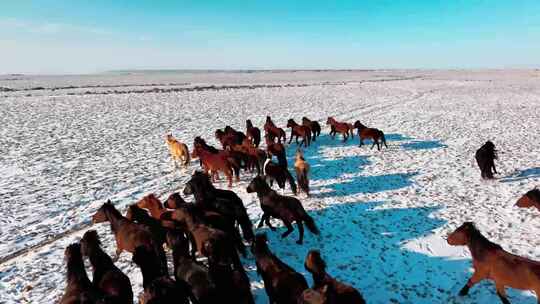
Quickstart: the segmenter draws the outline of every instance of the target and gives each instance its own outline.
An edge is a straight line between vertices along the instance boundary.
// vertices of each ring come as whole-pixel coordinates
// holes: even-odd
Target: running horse
[[[363,144],[363,139],[371,139],[373,142],[371,149],[376,145],[378,150],[380,151],[383,144],[387,149],[386,139],[384,134],[381,130],[374,128],[369,128],[364,125],[358,120],[354,123],[353,127],[358,130],[358,135],[360,139],[360,148]]]
[[[338,133],[342,134],[343,138],[343,142],[346,142],[350,134],[351,138],[355,137],[354,136],[353,131],[354,128],[352,124],[344,122],[340,122],[336,121],[333,117],[328,117],[327,120],[326,124],[331,126],[331,130],[330,134],[334,140],[336,133]]]
[[[298,138],[301,137],[302,139],[300,146],[302,146],[302,144],[306,147],[308,147],[311,143],[311,130],[309,127],[302,125],[297,124],[294,120],[295,119],[289,119],[287,123],[287,128],[291,128],[291,134],[289,140],[289,145],[292,141],[293,137],[296,137],[296,142],[298,145]]]
[[[266,122],[264,126],[264,129],[267,135],[274,141],[275,138],[277,138],[279,143],[281,143],[281,138],[285,143],[286,139],[286,134],[284,130],[280,128],[277,127],[269,116],[266,117]]]
[[[497,293],[503,304],[510,304],[506,294],[505,287],[510,287],[522,290],[531,290],[536,293],[537,299],[540,295],[540,262],[535,261],[515,255],[503,250],[501,246],[488,240],[481,233],[472,222],[466,222],[448,236],[447,240],[448,244],[455,246],[467,246],[472,255],[473,261],[474,273],[459,293],[460,296],[467,295],[471,287],[482,280],[487,279],[494,280]]]

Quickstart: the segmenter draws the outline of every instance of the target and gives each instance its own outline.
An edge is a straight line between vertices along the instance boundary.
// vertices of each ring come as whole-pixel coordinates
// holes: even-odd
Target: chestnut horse
[[[213,182],[215,182],[218,177],[218,171],[223,172],[226,177],[228,181],[228,187],[231,188],[233,179],[233,166],[232,164],[233,160],[229,157],[223,154],[216,154],[209,152],[205,150],[201,147],[198,146],[193,149],[194,154],[200,158],[202,162],[204,171],[208,174],[209,172]],[[236,181],[239,181],[239,175],[236,175]]]
[[[110,200],[103,204],[93,216],[92,221],[94,224],[108,221],[110,223],[111,229],[115,237],[117,247],[116,252],[116,260],[124,250],[133,253],[136,247],[143,246],[149,250],[155,251],[156,255],[160,257],[162,267],[164,272],[167,273],[166,257],[162,245],[155,241],[152,232],[144,226],[133,222],[121,215],[121,214],[114,206]]]
[[[238,180],[240,174],[240,170],[242,166],[242,162],[246,162],[242,155],[235,151],[227,150],[219,150],[214,147],[207,144],[203,138],[199,137],[195,137],[194,142],[194,149],[192,153],[192,158],[199,158],[198,154],[195,148],[200,148],[213,154],[219,155],[225,158],[230,162],[235,176]],[[203,163],[200,158],[200,166],[203,167]],[[216,177],[219,177],[219,175],[216,171]]]
[[[538,210],[540,211],[540,190],[536,188],[529,191],[519,199],[515,205],[522,208],[528,208],[533,206]]]
[[[167,144],[172,158],[173,164],[177,168],[177,162],[179,162],[185,167],[187,167],[190,161],[190,157],[189,150],[186,144],[182,143],[174,138],[171,134],[167,134],[166,139]]]
[[[246,190],[249,193],[257,193],[263,213],[259,223],[258,228],[261,228],[264,222],[273,232],[275,229],[270,222],[271,217],[277,218],[283,221],[283,223],[287,229],[281,236],[283,238],[287,237],[294,229],[291,223],[296,222],[299,232],[299,238],[296,243],[303,244],[304,230],[303,224],[305,224],[311,233],[318,235],[319,231],[312,217],[307,213],[299,200],[293,197],[279,195],[277,192],[271,189],[262,176],[257,176],[251,181]]]
[[[247,120],[246,121],[246,135],[249,140],[255,147],[259,147],[259,145],[261,141],[261,132],[259,128],[253,126],[253,125],[250,119],[249,119]]]
[[[252,251],[255,257],[257,269],[257,273],[262,276],[266,292],[270,303],[289,304],[296,304],[298,299],[301,295],[308,287],[307,283],[303,275],[297,272],[274,255],[270,250],[267,243],[268,242],[266,234],[257,234],[254,242],[252,246]]]
[[[343,138],[343,142],[346,142],[350,134],[351,138],[353,138],[354,137],[353,130],[354,129],[352,125],[348,123],[344,122],[340,122],[336,121],[333,117],[328,117],[327,120],[326,124],[331,126],[331,130],[330,134],[333,140],[335,137],[336,133],[338,133],[342,134]]]
[[[306,147],[308,147],[311,143],[311,130],[309,127],[297,124],[293,119],[289,119],[287,123],[287,128],[291,128],[291,134],[289,140],[289,145],[294,137],[292,136],[296,137],[296,142],[298,145],[298,137],[301,137],[302,139],[300,146],[302,146],[302,144]]]
[[[315,143],[317,137],[319,137],[321,132],[321,128],[320,124],[316,121],[312,121],[305,117],[306,116],[302,117],[302,125],[306,126],[310,128],[312,132],[312,139]]]
[[[60,304],[99,303],[104,303],[104,294],[94,287],[88,278],[85,268],[80,245],[81,244],[75,243],[67,247],[64,254],[66,263],[67,283],[64,293],[59,303]]]
[[[466,222],[448,236],[447,240],[448,244],[455,246],[467,246],[472,255],[474,271],[473,275],[459,293],[460,297],[468,294],[470,288],[477,283],[484,279],[494,280],[497,293],[503,304],[510,304],[506,294],[505,287],[509,287],[524,290],[531,290],[535,292],[539,303],[540,303],[540,262],[535,261],[515,255],[503,250],[501,246],[492,242],[485,238],[472,222]]]
[[[366,139],[371,139],[373,142],[372,149],[377,144],[377,148],[380,152],[382,144],[387,148],[388,148],[385,137],[384,133],[381,130],[373,128],[369,128],[364,125],[359,121],[358,120],[354,123],[353,127],[358,129],[358,135],[360,139],[360,143],[359,146],[361,147],[363,144],[363,140]]]
[[[277,138],[279,143],[281,143],[281,138],[285,143],[286,139],[286,134],[284,130],[280,128],[277,127],[271,119],[269,115],[266,118],[266,122],[264,126],[264,129],[266,133],[273,142],[275,138]]]
[[[312,274],[314,284],[313,289],[324,294],[328,294],[331,299],[330,303],[351,304],[364,304],[366,303],[361,294],[353,287],[337,280],[329,275],[326,271],[326,263],[322,258],[319,251],[315,250],[310,250],[306,257],[304,265],[305,269]]]

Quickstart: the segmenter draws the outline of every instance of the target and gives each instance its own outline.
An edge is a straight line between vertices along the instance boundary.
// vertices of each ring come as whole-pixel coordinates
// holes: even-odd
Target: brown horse
[[[219,176],[217,175],[219,171],[223,172],[226,177],[228,181],[228,187],[231,188],[233,179],[233,168],[230,157],[223,155],[219,154],[215,154],[207,151],[200,147],[195,147],[193,151],[201,159],[205,173],[209,173],[214,183]],[[239,181],[239,175],[236,176],[236,181]]]
[[[116,260],[124,250],[133,253],[136,247],[142,246],[148,249],[155,251],[156,255],[160,257],[161,262],[161,266],[164,272],[167,273],[166,257],[162,245],[155,241],[152,232],[142,225],[133,222],[124,217],[114,206],[110,200],[101,206],[92,218],[93,223],[100,223],[108,221],[110,223],[111,229],[115,237],[117,246],[116,253]]]
[[[359,146],[361,147],[363,144],[363,140],[367,139],[371,139],[373,142],[371,149],[372,148],[377,144],[377,148],[380,152],[382,144],[387,148],[388,148],[385,137],[384,133],[381,130],[373,128],[369,128],[364,125],[359,121],[357,120],[354,124],[354,128],[357,128],[358,132],[358,135],[360,139],[360,143]]]
[[[286,154],[286,150],[282,143],[274,143],[270,136],[266,135],[265,137],[267,149],[267,153],[268,153],[271,159],[272,156],[276,156],[278,163],[281,167],[286,168],[288,167],[288,164]]]
[[[294,166],[295,168],[298,185],[301,190],[309,197],[310,196],[309,189],[309,177],[310,165],[305,161],[304,156],[301,150],[299,148],[296,153],[296,157]]]
[[[304,265],[306,270],[312,274],[314,284],[313,289],[326,295],[330,298],[329,303],[352,304],[364,304],[366,303],[361,294],[353,287],[339,281],[327,274],[326,269],[326,263],[322,258],[319,251],[315,250],[310,250],[306,257]]]
[[[152,193],[145,196],[140,200],[138,201],[136,205],[140,208],[148,209],[148,212],[149,210],[151,216],[156,219],[160,219],[161,214],[167,211],[164,207],[162,203],[157,197],[155,194]]]
[[[468,294],[470,288],[477,283],[484,279],[490,279],[494,281],[496,287],[497,293],[503,304],[511,304],[506,296],[505,287],[509,287],[524,290],[531,290],[535,292],[540,304],[540,262],[535,261],[506,252],[501,246],[492,242],[485,238],[472,222],[466,222],[448,236],[447,240],[448,244],[455,246],[467,246],[472,255],[473,261],[474,273],[459,293],[460,297]]]
[[[240,169],[245,168],[245,164],[246,160],[244,155],[235,151],[229,150],[219,150],[214,147],[207,144],[203,138],[197,136],[194,140],[194,149],[192,153],[192,158],[197,158],[199,157],[196,149],[200,148],[211,153],[211,154],[215,154],[220,156],[225,159],[231,164],[235,177],[238,179],[240,175]],[[201,158],[199,159],[201,167],[205,168],[203,163]],[[217,179],[219,176],[218,172],[215,172]],[[244,166],[241,164],[244,163]]]
[[[265,234],[257,234],[254,242],[252,246],[252,251],[255,257],[257,269],[257,273],[262,276],[266,292],[269,299],[269,303],[290,304],[297,304],[297,300],[308,287],[307,283],[304,277],[282,261],[271,252],[267,243],[267,238]]]
[[[275,229],[270,222],[271,217],[277,218],[281,220],[287,229],[281,236],[283,238],[287,237],[294,229],[291,223],[296,222],[299,232],[299,239],[297,240],[297,244],[303,244],[304,230],[303,223],[305,223],[309,231],[314,234],[319,234],[319,231],[313,219],[305,210],[299,200],[293,197],[283,196],[276,193],[276,191],[272,190],[262,176],[257,176],[251,181],[246,190],[249,193],[257,193],[263,213],[259,223],[258,228],[261,228],[264,222],[273,232]]]
[[[276,180],[278,187],[284,191],[286,182],[288,181],[292,192],[295,196],[297,193],[297,186],[295,182],[293,177],[287,168],[279,165],[273,162],[272,162],[269,157],[266,161],[263,167],[263,173],[265,180],[269,183],[271,188]]]
[[[304,116],[303,118],[302,116],[302,125],[306,126],[310,128],[312,132],[312,139],[315,143],[317,137],[319,137],[321,132],[321,128],[320,124],[316,121],[313,121]]]
[[[261,132],[259,128],[253,126],[253,125],[250,119],[249,119],[247,120],[246,121],[246,135],[248,139],[255,147],[259,147],[259,145],[261,141]]]
[[[181,207],[171,212],[164,213],[161,219],[173,220],[178,222],[189,231],[189,238],[192,245],[192,256],[195,257],[195,253],[198,252],[214,263],[230,265],[232,262],[238,269],[242,269],[242,265],[238,254],[233,246],[231,239],[226,233],[220,230],[212,228],[206,225],[195,215],[193,211],[186,207]]]
[[[271,119],[270,116],[267,116],[266,121],[264,128],[266,135],[268,135],[271,140],[274,141],[276,137],[277,138],[279,143],[281,143],[282,138],[285,143],[286,141],[286,134],[284,130],[280,128],[277,127]]]
[[[115,266],[111,258],[101,248],[101,243],[98,235],[95,230],[89,230],[84,234],[80,243],[81,247],[81,252],[84,256],[88,257],[92,266],[93,274],[93,286],[103,292],[111,302],[117,303],[132,304],[133,302],[133,296],[132,287],[129,279],[119,268]]]
[[[296,137],[296,142],[298,145],[298,137],[301,137],[302,139],[300,146],[302,146],[302,144],[306,147],[308,147],[311,143],[311,130],[309,127],[302,125],[297,124],[293,119],[289,119],[287,123],[287,128],[291,128],[291,134],[289,138],[289,145],[294,137],[292,136]]]
[[[536,209],[540,211],[540,190],[536,188],[529,191],[519,199],[515,205],[522,208],[528,208],[533,206],[537,208]]]
[[[65,251],[65,259],[67,266],[66,276],[67,278],[67,285],[63,295],[59,303],[62,304],[75,304],[86,303],[91,304],[96,303],[106,303],[104,300],[104,294],[94,287],[88,278],[85,269],[80,246],[77,242],[68,246]]]
[[[328,117],[327,120],[326,125],[330,125],[331,126],[331,130],[330,134],[333,140],[335,137],[336,133],[338,133],[342,134],[343,138],[343,142],[346,142],[350,134],[351,138],[355,137],[354,136],[353,131],[353,127],[351,124],[344,122],[340,122],[336,121],[333,117]]]
[[[187,167],[190,161],[190,157],[189,150],[186,144],[182,143],[174,138],[171,133],[166,136],[166,141],[171,155],[174,166],[177,167],[177,162],[179,162],[185,167]]]
[[[155,252],[143,246],[138,246],[134,251],[132,260],[141,270],[143,281],[144,292],[139,296],[139,304],[153,304],[157,303],[170,304],[188,304],[189,302],[186,289],[182,288],[174,281],[170,279],[167,273],[163,272],[160,266],[160,260]]]

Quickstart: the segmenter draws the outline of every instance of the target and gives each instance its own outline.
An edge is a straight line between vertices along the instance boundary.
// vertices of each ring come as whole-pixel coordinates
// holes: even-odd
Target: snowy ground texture
[[[360,289],[369,303],[498,303],[493,285],[487,281],[476,286],[463,299],[455,296],[470,275],[471,259],[467,248],[447,246],[445,236],[464,221],[474,221],[487,237],[513,253],[540,260],[540,222],[537,211],[520,209],[512,206],[521,195],[540,183],[540,72],[531,70],[518,71],[374,71],[247,73],[172,73],[50,77],[0,76],[0,214],[0,303],[54,303],[62,294],[65,286],[63,252],[67,245],[80,239],[97,208],[109,197],[121,210],[152,191],[163,197],[180,189],[198,163],[193,161],[188,171],[173,171],[163,137],[169,131],[190,146],[195,136],[202,136],[214,145],[213,131],[228,124],[243,131],[245,119],[250,118],[259,128],[267,114],[283,127],[288,119],[307,116],[324,124],[327,115],[352,122],[356,119],[385,131],[390,148],[379,153],[366,146],[358,148],[358,138],[344,144],[325,135],[305,152],[312,167],[312,199],[301,198],[304,205],[314,217],[322,233],[319,238],[307,233],[304,246],[295,245],[297,231],[282,241],[278,233],[268,232],[271,250],[310,280],[302,265],[305,255],[311,248],[320,249],[328,264],[330,273]],[[489,138],[500,151],[498,180],[483,182],[473,160],[474,151]],[[242,175],[242,181],[233,188],[245,202],[254,223],[261,213],[256,196],[244,192],[251,175]],[[257,303],[268,303],[261,279],[256,275],[253,256],[244,259]],[[136,295],[140,292],[142,280],[139,269],[130,262],[131,254],[123,253],[117,263],[131,278]],[[107,223],[90,227],[97,229],[109,254],[114,252],[113,237]],[[509,290],[511,303],[537,303],[532,293]],[[176,88],[158,93],[147,92],[154,88]],[[288,157],[294,157],[295,144],[288,147]]]

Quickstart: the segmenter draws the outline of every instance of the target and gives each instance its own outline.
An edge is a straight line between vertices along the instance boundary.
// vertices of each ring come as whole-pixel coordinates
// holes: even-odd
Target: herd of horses
[[[280,219],[287,230],[280,235],[284,239],[294,231],[293,224],[298,228],[298,244],[303,244],[304,226],[314,235],[320,234],[317,225],[297,197],[298,188],[309,197],[309,166],[300,147],[296,152],[294,165],[296,180],[289,171],[285,145],[288,135],[267,116],[263,129],[266,148],[261,148],[262,131],[247,119],[245,133],[229,126],[215,131],[215,136],[221,145],[221,149],[211,146],[201,137],[195,137],[192,150],[168,133],[166,140],[174,166],[188,166],[192,159],[198,159],[203,171],[195,171],[180,193],[172,193],[163,203],[155,194],[150,194],[128,207],[124,216],[110,200],[103,204],[92,217],[92,223],[108,222],[116,241],[116,256],[112,259],[101,247],[100,238],[95,230],[86,231],[80,242],[69,245],[64,252],[67,265],[67,285],[60,304],[89,303],[133,303],[134,297],[130,280],[114,263],[123,251],[132,252],[132,262],[140,268],[143,279],[143,291],[138,298],[140,304],[171,303],[200,304],[223,303],[254,304],[249,278],[243,266],[241,256],[246,257],[248,245],[256,262],[257,273],[262,277],[269,304],[359,304],[366,303],[360,292],[353,287],[332,277],[327,271],[326,263],[318,250],[309,250],[303,266],[313,279],[313,285],[309,287],[304,276],[285,263],[271,251],[266,233],[255,234],[252,222],[241,199],[234,191],[216,188],[214,184],[223,173],[230,188],[234,180],[239,182],[241,171],[255,173],[245,191],[256,194],[259,199],[262,214],[257,229],[265,225],[274,232],[271,218]],[[497,292],[503,303],[509,303],[504,290],[505,286],[535,291],[540,296],[540,263],[510,254],[484,237],[472,223],[467,222],[448,236],[447,243],[468,246],[472,255],[475,272],[458,294],[466,295],[471,287],[482,279],[495,280]],[[358,121],[354,123],[340,122],[329,116],[327,121],[332,139],[339,133],[345,142],[357,132],[361,147],[367,138],[373,141],[371,148],[387,147],[384,133],[380,130],[367,127]],[[303,117],[300,124],[289,118],[286,127],[291,129],[288,144],[294,139],[298,146],[307,149],[321,135],[321,127],[317,121]],[[491,169],[495,170],[496,149],[491,142],[484,150],[477,152],[476,157],[484,178],[492,178]],[[540,191],[534,188],[516,202],[519,207],[534,206],[540,210]],[[92,280],[88,279],[83,258],[89,259],[92,270]],[[168,267],[166,249],[172,253],[172,275]],[[288,183],[293,196],[284,195],[283,191]],[[282,191],[281,195],[272,188],[275,181]],[[183,197],[193,197],[193,202],[186,202]]]

